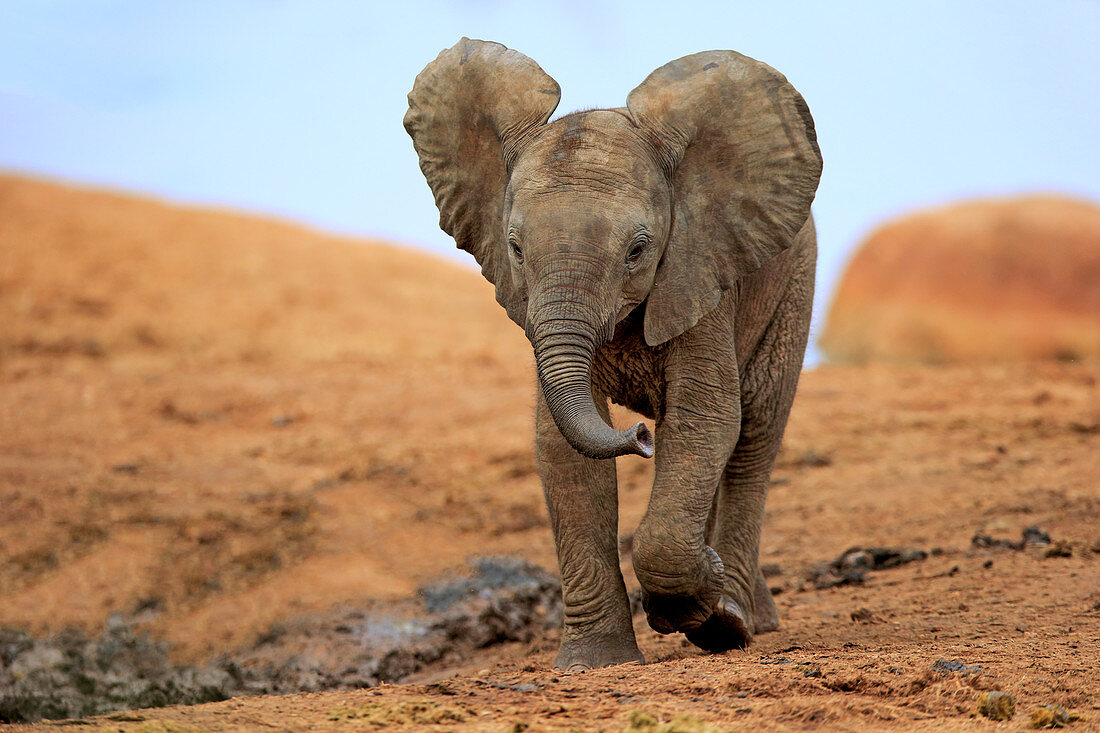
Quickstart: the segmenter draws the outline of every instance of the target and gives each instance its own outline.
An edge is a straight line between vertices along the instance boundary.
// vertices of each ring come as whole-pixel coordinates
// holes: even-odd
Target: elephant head
[[[429,64],[416,79],[404,120],[440,212],[440,227],[475,257],[511,319],[524,328],[535,352],[538,377],[556,424],[575,450],[597,459],[631,453],[652,456],[653,440],[643,422],[619,432],[605,423],[593,405],[590,370],[597,350],[613,336],[617,322],[642,305],[646,344],[655,347],[685,332],[716,307],[723,291],[789,246],[808,216],[822,167],[813,122],[804,101],[782,75],[766,65],[731,51],[711,51],[684,57],[659,68],[629,94],[626,109],[578,112],[547,123],[560,98],[560,86],[529,58],[500,44],[464,39]]]

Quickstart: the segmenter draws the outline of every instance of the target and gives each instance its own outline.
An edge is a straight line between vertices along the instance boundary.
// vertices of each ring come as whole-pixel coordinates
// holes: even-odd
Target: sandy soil
[[[346,604],[407,597],[422,583],[480,554],[517,554],[553,570],[553,549],[532,456],[530,359],[525,341],[475,273],[405,249],[320,235],[291,225],[0,176],[0,623],[42,634],[73,624],[94,632],[117,610],[173,645],[173,659],[188,663],[252,643],[276,622]],[[823,367],[804,374],[768,506],[761,561],[780,568],[772,579],[783,626],[745,651],[709,657],[636,621],[648,664],[565,676],[551,670],[557,634],[484,650],[457,667],[428,669],[406,684],[349,692],[238,699],[208,705],[119,713],[89,722],[105,730],[379,729],[386,727],[492,730],[686,730],[759,729],[921,730],[1020,729],[1035,707],[1056,703],[1084,715],[1073,728],[1100,730],[1100,365],[1049,363],[955,367]],[[816,591],[805,579],[809,569],[855,545],[941,549],[925,561],[870,573],[864,583]],[[650,466],[640,459],[620,461],[623,532],[628,534],[645,510]],[[975,716],[980,693],[1009,691],[1018,710],[1010,729]],[[973,547],[975,533],[1015,540],[1029,524],[1049,532],[1054,545],[1014,549]],[[940,658],[982,668],[952,673],[932,669]]]

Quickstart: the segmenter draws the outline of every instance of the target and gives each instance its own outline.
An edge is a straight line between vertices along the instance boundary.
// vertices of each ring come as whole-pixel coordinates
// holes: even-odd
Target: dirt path
[[[531,452],[530,359],[521,333],[508,322],[477,275],[405,250],[326,237],[286,225],[0,178],[0,623],[44,634],[73,624],[97,632],[113,610],[173,645],[172,660],[190,663],[253,644],[276,624],[337,606],[408,597],[418,585],[483,554],[516,554],[553,570],[553,550]],[[483,730],[657,730],[680,714],[679,730],[744,729],[936,730],[1019,729],[1035,707],[1054,703],[1083,714],[1073,729],[1100,730],[1100,372],[1096,365],[1050,364],[939,368],[821,368],[804,375],[768,505],[761,562],[772,565],[783,627],[742,653],[703,657],[676,638],[659,638],[637,620],[648,665],[562,676],[550,670],[556,634],[475,652],[458,667],[432,668],[407,683],[351,692],[238,699],[201,706],[118,713],[89,723],[105,730],[378,729],[389,726]],[[899,546],[937,552],[923,561],[867,573],[863,583],[815,590],[809,570],[853,547]],[[648,497],[649,463],[620,462],[623,533],[635,527]],[[1009,691],[1018,709],[1010,728],[972,716],[983,690]],[[1014,541],[1032,524],[1049,533],[1053,544],[1014,549],[974,547],[974,534]]]

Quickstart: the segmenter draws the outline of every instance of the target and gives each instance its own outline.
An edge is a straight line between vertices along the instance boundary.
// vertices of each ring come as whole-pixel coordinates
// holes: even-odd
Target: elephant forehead
[[[624,191],[644,192],[656,185],[660,178],[660,170],[633,125],[623,114],[606,109],[571,114],[548,125],[519,158],[513,174],[513,182],[517,191],[538,192],[565,188],[592,189],[603,192]]]
[[[549,192],[513,207],[511,221],[513,226],[531,236],[555,237],[555,233],[592,241],[603,240],[617,230],[625,228],[633,229],[643,216],[638,207],[622,197],[612,198],[598,192],[573,190],[561,190],[554,192]]]

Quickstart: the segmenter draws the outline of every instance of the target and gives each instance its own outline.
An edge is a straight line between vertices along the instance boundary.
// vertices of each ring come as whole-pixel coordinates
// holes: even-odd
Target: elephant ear
[[[442,52],[417,77],[408,96],[409,106],[403,125],[412,138],[421,169],[433,193],[440,215],[440,227],[480,263],[483,275],[496,286],[496,299],[520,326],[526,321],[526,295],[512,278],[503,223],[505,189],[512,165],[525,142],[549,119],[560,99],[560,86],[528,57],[500,44],[464,38],[453,47]]]
[[[781,74],[765,64],[731,51],[709,51],[681,58],[658,69],[628,95],[628,113],[653,146],[673,185],[673,216],[669,239],[647,303],[644,327],[647,344],[656,345],[685,332],[716,307],[723,291],[789,246],[808,217],[823,166],[812,119],[803,99]]]

